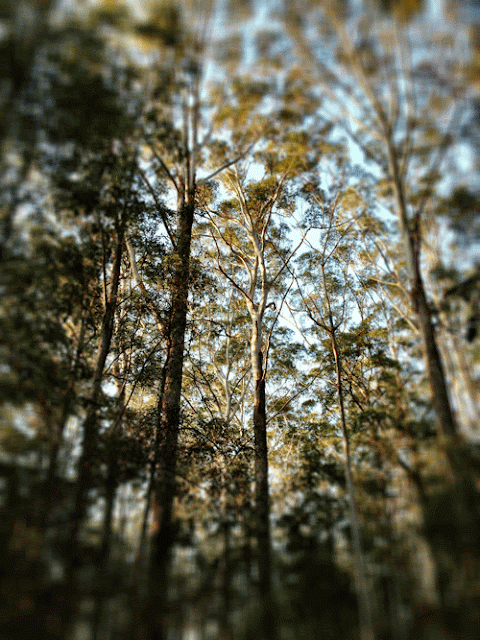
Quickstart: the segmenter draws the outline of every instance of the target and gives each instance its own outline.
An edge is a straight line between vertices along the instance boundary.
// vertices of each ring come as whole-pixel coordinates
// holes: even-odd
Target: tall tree
[[[478,572],[478,559],[473,561],[480,531],[479,520],[479,500],[473,477],[471,451],[459,433],[448,391],[448,383],[438,346],[433,309],[428,297],[422,265],[422,238],[425,215],[439,185],[442,165],[458,139],[462,100],[468,87],[461,73],[451,74],[448,70],[448,51],[442,48],[442,41],[430,43],[429,54],[435,47],[436,57],[433,63],[420,37],[417,48],[418,55],[411,55],[412,40],[408,36],[408,26],[400,20],[392,19],[383,30],[372,12],[361,24],[356,13],[345,18],[326,2],[318,14],[318,37],[326,37],[325,26],[329,24],[333,36],[331,52],[319,57],[302,27],[302,13],[293,11],[288,24],[299,46],[299,52],[318,73],[318,80],[338,114],[337,123],[347,134],[353,147],[374,165],[373,171],[383,180],[385,203],[395,215],[402,242],[409,296],[421,337],[422,350],[439,435],[446,444],[446,455],[454,477],[451,489],[454,494],[455,514],[451,513],[452,523],[458,534],[458,544],[463,550],[462,566],[471,581]],[[467,613],[460,626],[473,627],[475,623],[474,604],[468,599]],[[349,20],[359,23],[358,37],[350,35]],[[434,121],[432,113],[438,114]]]
[[[198,177],[199,165],[209,159],[214,166],[210,173],[215,175],[236,161],[234,153],[221,161],[208,157],[207,146],[216,147],[210,124],[215,118],[205,108],[202,98],[202,86],[207,56],[206,35],[212,16],[212,7],[207,3],[197,7],[190,7],[190,13],[183,14],[179,6],[173,4],[168,16],[160,9],[150,17],[152,28],[141,28],[140,32],[159,39],[166,47],[174,45],[173,83],[178,89],[178,97],[171,94],[164,106],[155,103],[155,92],[143,119],[146,155],[151,163],[153,175],[160,176],[168,185],[167,196],[176,200],[173,228],[166,227],[172,245],[170,287],[171,300],[167,327],[168,339],[165,370],[165,380],[161,390],[157,425],[158,451],[156,455],[157,472],[154,495],[154,516],[156,523],[156,532],[152,541],[150,567],[149,637],[163,638],[163,611],[166,603],[167,571],[171,549],[174,541],[173,504],[176,491],[176,472],[181,414],[181,398],[189,293],[192,282],[191,253],[192,232],[199,187],[210,180],[211,175],[204,175],[200,181]],[[143,172],[143,178],[152,195],[156,197],[150,172]],[[161,78],[153,78],[158,92],[162,93]],[[165,118],[165,112],[170,113],[170,121]],[[179,21],[184,25],[179,31]],[[170,209],[164,205],[164,211]]]
[[[278,317],[286,290],[282,288],[287,266],[293,254],[292,248],[284,245],[283,238],[288,232],[288,225],[282,218],[287,218],[293,207],[295,188],[293,184],[300,174],[310,169],[308,144],[305,135],[293,131],[285,136],[275,126],[272,130],[272,142],[263,141],[253,158],[262,168],[262,179],[253,181],[249,175],[248,164],[229,169],[221,181],[222,187],[232,199],[205,204],[204,211],[208,215],[210,232],[212,236],[212,256],[217,269],[242,297],[250,318],[250,346],[251,374],[253,385],[253,424],[255,448],[255,501],[259,584],[264,608],[262,632],[265,637],[273,637],[275,631],[271,616],[271,583],[272,575],[270,541],[270,503],[268,483],[267,403],[266,399],[268,350],[274,323]],[[270,328],[265,331],[266,318],[271,315]],[[237,87],[244,91],[250,88],[246,85]],[[277,304],[271,299],[276,290]],[[274,115],[281,119],[281,109]]]
[[[318,279],[322,290],[317,294],[311,294],[306,298],[300,289],[300,295],[310,318],[318,328],[327,333],[331,344],[331,350],[335,366],[335,382],[340,420],[345,456],[345,475],[351,514],[353,544],[355,559],[357,584],[359,597],[360,627],[361,637],[367,640],[375,638],[373,611],[366,565],[361,538],[361,532],[356,493],[353,480],[350,437],[345,405],[345,381],[342,362],[343,358],[338,338],[338,333],[345,321],[345,298],[342,305],[338,298],[339,280],[342,276],[329,263],[337,258],[336,253],[341,240],[341,233],[335,229],[335,208],[333,205],[324,220],[323,243],[318,256]],[[335,301],[331,300],[335,292]]]

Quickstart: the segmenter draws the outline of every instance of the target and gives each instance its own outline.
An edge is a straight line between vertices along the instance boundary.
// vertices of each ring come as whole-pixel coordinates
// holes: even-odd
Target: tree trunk
[[[448,394],[443,365],[437,345],[435,331],[432,321],[431,312],[426,297],[424,285],[420,273],[418,262],[414,266],[416,271],[410,294],[413,306],[419,323],[422,340],[422,347],[431,393],[431,397],[439,431],[444,436],[451,437],[457,435],[457,429]]]
[[[258,316],[254,320],[251,339],[252,375],[254,383],[254,409],[253,413],[255,464],[255,501],[257,552],[259,581],[260,607],[260,627],[259,631],[261,638],[272,639],[276,637],[273,610],[271,576],[270,519],[268,472],[268,459],[265,382],[266,378],[263,363],[261,320]]]
[[[105,605],[113,594],[105,589],[105,579],[107,576],[107,584],[110,585],[109,568],[109,561],[111,548],[114,508],[118,482],[117,478],[119,470],[115,457],[109,451],[108,474],[105,486],[105,508],[98,561],[96,569],[97,575],[96,586],[98,590],[96,594],[92,625],[92,635],[94,640],[101,640],[103,631],[102,626]]]
[[[413,308],[418,320],[422,342],[422,348],[438,430],[445,442],[445,453],[453,475],[453,508],[451,512],[452,535],[456,537],[458,553],[455,563],[458,567],[455,578],[451,580],[452,588],[458,593],[465,591],[465,585],[476,583],[480,575],[480,557],[478,552],[480,539],[480,514],[479,495],[470,465],[470,453],[459,433],[449,398],[444,370],[437,342],[436,333],[421,273],[420,260],[421,233],[419,220],[409,220],[403,182],[400,174],[396,152],[390,134],[385,130],[390,174],[393,184],[399,222],[404,242],[406,263],[410,278],[410,295]],[[464,613],[460,624],[477,624],[479,620],[478,609],[470,593],[464,603]],[[434,548],[433,555],[437,555]]]
[[[420,237],[419,220],[409,220],[403,184],[398,165],[397,155],[388,131],[384,133],[386,138],[390,174],[393,184],[399,223],[403,239],[406,262],[410,280],[410,295],[413,308],[418,320],[422,343],[422,349],[431,391],[431,396],[439,432],[445,436],[452,436],[456,434],[457,430],[448,394],[444,371],[436,341],[436,335],[421,273],[419,257],[420,245]]]
[[[72,521],[71,539],[77,540],[81,522],[85,514],[86,504],[86,495],[90,487],[92,475],[92,468],[97,442],[98,405],[106,360],[111,348],[114,326],[114,320],[117,303],[117,297],[120,280],[121,265],[123,253],[124,235],[123,223],[118,234],[114,260],[112,270],[110,290],[102,321],[100,344],[98,352],[89,404],[84,424],[83,448],[79,464],[79,476],[77,484],[77,493]]]
[[[157,518],[157,530],[153,537],[149,581],[149,600],[148,623],[150,628],[148,637],[152,640],[159,640],[165,637],[163,626],[163,618],[167,602],[167,572],[171,548],[174,541],[173,520],[173,503],[176,487],[176,471],[182,382],[184,355],[184,345],[188,306],[191,234],[194,217],[194,197],[193,190],[188,194],[185,202],[180,203],[177,216],[178,227],[172,289],[172,302],[170,320],[170,341],[168,350],[165,386],[157,428],[159,435],[159,467],[155,490],[154,505]]]
[[[326,281],[325,266],[323,261],[321,266],[323,290],[328,322],[325,326],[317,320],[317,325],[328,333],[330,340],[335,366],[337,397],[345,456],[345,474],[350,510],[355,567],[355,575],[358,597],[360,636],[361,640],[374,640],[375,636],[372,605],[360,532],[360,523],[355,488],[352,475],[352,466],[350,450],[350,440],[347,425],[345,410],[342,364],[342,360],[336,337],[339,324],[335,324]]]
[[[219,564],[221,599],[221,603],[219,613],[219,624],[221,636],[223,640],[230,640],[232,637],[232,630],[230,622],[231,598],[231,580],[232,576],[231,557],[230,549],[231,545],[230,538],[230,526],[228,510],[228,491],[227,468],[226,460],[223,457],[219,471],[221,478],[220,507],[221,526],[223,547],[222,554]]]
[[[352,468],[350,450],[350,444],[345,415],[341,359],[337,344],[332,316],[329,309],[330,336],[335,364],[337,392],[340,414],[345,455],[345,471],[352,523],[352,534],[356,571],[356,579],[358,592],[360,619],[360,634],[361,640],[374,640],[375,636],[374,629],[372,605],[368,586],[366,566],[361,542],[360,527],[355,489],[352,476]]]
[[[265,390],[265,378],[262,364],[263,358],[260,351],[258,357],[257,370],[255,374],[255,389],[253,423],[254,427],[255,461],[255,499],[257,518],[257,530],[259,561],[259,578],[261,591],[266,594],[270,591],[270,542],[268,480],[268,465],[266,423]]]

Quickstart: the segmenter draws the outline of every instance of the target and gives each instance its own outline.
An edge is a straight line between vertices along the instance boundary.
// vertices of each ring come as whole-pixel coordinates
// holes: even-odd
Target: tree
[[[340,287],[338,282],[340,274],[335,274],[335,267],[332,269],[329,263],[337,259],[336,255],[341,238],[340,232],[335,233],[335,210],[332,206],[324,223],[323,246],[318,257],[319,280],[321,284],[321,294],[304,295],[300,288],[300,295],[307,313],[314,324],[328,335],[331,345],[331,350],[335,365],[335,385],[337,394],[339,415],[345,454],[345,476],[350,505],[353,542],[359,598],[360,623],[361,637],[372,640],[375,636],[373,620],[373,612],[365,562],[361,539],[359,518],[356,494],[352,474],[352,463],[350,449],[350,439],[344,400],[345,386],[342,361],[343,357],[339,345],[338,337],[339,329],[345,321],[345,299],[340,306],[338,296],[335,296],[335,308],[331,299]]]
[[[265,609],[262,633],[268,638],[274,633],[270,610],[271,602],[270,516],[268,480],[267,415],[266,385],[269,342],[273,329],[272,323],[264,338],[264,321],[270,315],[274,324],[278,316],[287,289],[281,290],[283,277],[293,252],[288,246],[283,246],[282,237],[288,232],[288,225],[280,219],[289,215],[294,201],[294,182],[302,173],[309,170],[309,149],[305,134],[293,132],[282,138],[280,122],[271,132],[271,142],[263,143],[252,158],[262,167],[263,177],[255,182],[250,178],[246,164],[227,170],[221,184],[231,199],[205,204],[204,209],[209,221],[213,258],[216,268],[242,297],[250,318],[250,343],[251,375],[253,383],[253,423],[255,447],[255,499],[259,585]],[[238,83],[237,91],[258,91],[259,86]],[[227,112],[231,119],[242,117],[246,110],[244,102],[240,111]],[[277,305],[270,298],[280,286]],[[234,141],[241,136],[240,131],[232,136]],[[282,112],[280,108],[275,114],[280,120]]]
[[[406,30],[397,22],[394,27],[396,38],[388,31],[379,31],[374,16],[366,20],[361,38],[352,38],[344,21],[326,4],[318,23],[319,33],[324,33],[323,25],[331,25],[333,57],[325,56],[321,59],[314,53],[308,39],[302,32],[302,18],[298,11],[289,22],[304,57],[318,72],[318,79],[338,112],[338,122],[365,159],[372,162],[385,187],[385,202],[397,218],[398,228],[402,241],[409,295],[422,340],[422,350],[439,434],[451,444],[447,448],[447,456],[455,477],[453,488],[457,513],[452,520],[460,523],[462,543],[467,555],[472,554],[478,537],[478,495],[473,481],[468,448],[460,437],[448,393],[446,376],[438,347],[433,312],[427,295],[421,259],[423,218],[439,184],[439,173],[445,157],[452,150],[456,135],[452,129],[459,121],[457,116],[465,86],[458,77],[450,75],[440,63],[448,61],[438,57],[434,64],[427,60],[423,48],[418,58],[408,57],[409,46],[406,40]],[[432,113],[437,113],[436,121],[432,119]],[[421,87],[415,80],[421,77]]]
[[[234,163],[236,159],[234,155],[217,162],[212,156],[207,159],[216,163],[210,174],[199,180],[197,176],[200,164],[203,160],[202,152],[207,143],[214,149],[217,143],[212,139],[212,134],[203,118],[208,115],[213,123],[215,118],[202,108],[201,85],[206,47],[204,29],[211,17],[211,7],[200,7],[200,14],[191,13],[194,24],[190,31],[185,27],[180,41],[175,41],[178,58],[172,70],[175,84],[179,89],[179,100],[167,99],[167,106],[171,113],[171,121],[165,120],[163,107],[152,101],[146,110],[143,127],[147,152],[154,172],[169,184],[170,194],[176,199],[175,228],[165,227],[172,243],[170,287],[171,298],[167,329],[168,335],[164,385],[162,382],[157,426],[158,450],[157,456],[158,470],[155,482],[154,510],[156,522],[156,533],[152,542],[149,617],[151,627],[148,632],[152,638],[162,637],[161,612],[165,607],[168,561],[174,538],[173,515],[173,502],[176,490],[176,471],[181,413],[181,397],[189,292],[192,284],[191,241],[199,188],[202,183],[207,184],[211,177]],[[153,31],[148,32],[170,44],[161,24],[161,13],[152,17]],[[143,173],[144,180],[155,200],[156,196],[149,173]],[[179,10],[175,8],[175,18],[184,19]],[[173,34],[173,23],[167,26]],[[154,80],[160,88],[160,78]],[[160,20],[159,25],[155,26],[155,19]]]

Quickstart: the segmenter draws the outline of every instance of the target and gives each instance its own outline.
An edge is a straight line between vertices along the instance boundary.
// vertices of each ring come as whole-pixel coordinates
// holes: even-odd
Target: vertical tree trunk
[[[114,327],[114,320],[117,302],[124,242],[124,226],[122,222],[119,230],[112,269],[110,290],[102,321],[100,343],[95,368],[91,394],[89,400],[89,405],[84,423],[83,448],[79,463],[79,476],[77,484],[77,492],[72,522],[71,536],[72,540],[77,540],[81,522],[85,514],[86,504],[86,495],[91,483],[92,467],[97,441],[98,403],[100,395],[105,363],[111,347]]]
[[[167,571],[171,549],[174,539],[172,512],[176,486],[176,473],[181,393],[184,356],[184,345],[188,306],[191,236],[194,215],[194,189],[186,194],[186,200],[180,203],[177,216],[177,237],[172,288],[172,298],[170,320],[170,341],[167,356],[165,387],[157,427],[159,435],[159,466],[154,495],[157,518],[157,530],[153,537],[149,581],[149,605],[148,609],[149,639],[156,640],[164,639],[163,619],[167,602]]]
[[[269,488],[268,477],[268,457],[265,384],[266,378],[263,364],[261,318],[257,315],[253,319],[251,342],[252,374],[254,385],[254,406],[253,417],[255,460],[255,501],[257,552],[259,579],[260,609],[260,627],[259,631],[261,638],[272,639],[276,637],[273,611],[271,562]]]
[[[145,506],[143,515],[138,547],[136,557],[134,571],[134,580],[136,583],[143,574],[147,559],[148,535],[149,522],[151,511],[156,479],[156,470],[159,457],[160,431],[159,433],[158,424],[153,441],[149,460],[147,485],[145,493]],[[166,381],[167,363],[166,360],[162,368],[160,383],[160,389],[158,401],[158,412],[160,412],[163,401]],[[168,336],[167,343],[169,344]]]
[[[95,599],[95,606],[92,621],[92,634],[93,640],[101,640],[103,631],[102,624],[104,618],[103,614],[105,605],[113,594],[106,590],[105,585],[110,585],[108,561],[110,556],[113,522],[113,516],[118,483],[117,479],[118,473],[118,466],[116,460],[109,451],[108,474],[105,485],[105,508],[98,561],[96,569],[96,586],[98,590]]]
[[[349,497],[352,525],[352,533],[356,570],[356,577],[359,601],[360,623],[360,634],[361,640],[374,640],[375,636],[374,629],[372,605],[368,586],[366,566],[362,547],[357,503],[351,468],[350,444],[346,421],[344,403],[341,359],[336,339],[332,316],[329,313],[331,345],[335,363],[336,374],[337,392],[340,414],[345,455],[345,470],[347,490]]]
[[[267,449],[265,391],[265,376],[263,370],[263,359],[261,350],[257,355],[257,361],[254,381],[255,387],[253,420],[255,453],[255,498],[257,521],[257,529],[259,564],[259,578],[261,591],[267,595],[270,590],[270,536],[269,513],[268,476],[268,460]]]
[[[73,511],[70,525],[69,536],[71,541],[69,554],[66,560],[65,577],[65,588],[69,595],[68,605],[62,613],[62,635],[74,618],[78,599],[82,595],[75,592],[76,569],[81,560],[79,537],[82,522],[85,516],[88,502],[87,495],[92,483],[94,462],[97,445],[98,411],[98,402],[100,397],[105,363],[110,350],[113,336],[115,312],[117,305],[117,301],[123,253],[125,220],[121,220],[117,234],[117,240],[111,274],[110,289],[102,320],[101,333],[88,409],[85,417],[82,450],[79,462],[79,467]]]
[[[227,467],[225,458],[223,458],[219,470],[221,478],[220,509],[221,526],[223,547],[222,556],[219,563],[221,597],[221,602],[219,614],[219,623],[221,636],[223,640],[230,640],[232,637],[232,630],[230,622],[231,596],[231,556],[230,549],[231,545],[230,540],[230,526],[228,510],[228,492]]]
[[[389,132],[385,131],[388,153],[389,168],[393,184],[399,222],[404,241],[406,261],[411,283],[410,293],[413,309],[416,315],[421,333],[422,347],[431,393],[431,397],[439,433],[444,439],[446,457],[453,474],[453,509],[449,509],[451,519],[452,535],[456,536],[458,548],[458,556],[454,561],[459,566],[451,582],[451,586],[459,595],[464,589],[464,585],[478,581],[480,570],[479,544],[480,540],[480,502],[479,495],[470,465],[470,455],[465,443],[459,434],[448,393],[446,379],[437,341],[436,333],[421,273],[420,258],[421,233],[419,220],[409,220],[403,182],[400,174],[397,156]],[[478,607],[469,593],[459,624],[478,625],[479,620]],[[437,556],[435,548],[432,555]],[[457,631],[464,633],[458,627]]]
[[[352,474],[352,466],[350,450],[350,444],[345,411],[341,354],[337,344],[336,334],[339,325],[335,324],[326,281],[325,265],[323,261],[321,266],[323,290],[325,300],[326,312],[328,323],[325,325],[317,321],[317,325],[325,330],[329,336],[335,365],[337,396],[345,455],[345,475],[351,516],[353,547],[355,563],[355,575],[357,586],[359,606],[360,640],[374,640],[375,636],[372,605],[367,578],[367,573],[360,533],[360,523],[355,489]]]
[[[425,288],[421,274],[419,258],[420,244],[420,236],[419,221],[409,220],[402,179],[399,170],[397,157],[388,129],[385,133],[386,140],[390,175],[393,185],[397,209],[397,214],[403,239],[406,262],[410,280],[410,295],[413,308],[418,320],[422,343],[422,349],[431,391],[431,396],[439,432],[445,436],[452,436],[458,433],[448,394],[443,366],[437,345],[431,310],[428,304]]]

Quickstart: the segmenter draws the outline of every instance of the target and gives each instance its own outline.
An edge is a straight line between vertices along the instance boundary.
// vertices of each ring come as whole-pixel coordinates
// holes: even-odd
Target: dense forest
[[[0,16],[0,638],[8,640],[480,640],[480,20],[477,3],[410,0],[222,0],[2,0]]]

